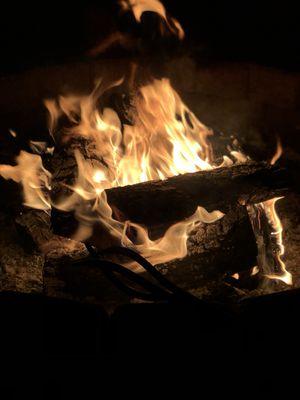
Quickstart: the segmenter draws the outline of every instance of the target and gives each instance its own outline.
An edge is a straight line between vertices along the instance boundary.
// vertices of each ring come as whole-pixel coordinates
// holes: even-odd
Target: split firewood
[[[163,181],[151,181],[130,186],[107,189],[108,200],[113,209],[120,211],[123,219],[129,219],[147,226],[153,235],[163,234],[168,226],[193,214],[199,204],[210,211],[218,209],[226,213],[225,217],[212,224],[198,226],[189,239],[187,257],[159,267],[180,281],[185,281],[189,277],[195,282],[195,270],[198,280],[207,281],[213,276],[220,276],[250,268],[255,265],[257,251],[254,237],[246,210],[243,205],[257,203],[273,197],[285,194],[288,190],[289,184],[286,170],[277,166],[271,166],[265,163],[249,163],[177,176]],[[70,242],[66,237],[71,237],[64,229],[77,225],[72,214],[55,211],[51,217],[43,214],[42,221],[37,211],[32,211],[37,217],[27,216],[26,229],[41,249],[42,247],[47,254],[57,254],[57,260],[64,259],[63,253],[72,253]],[[54,179],[53,186],[56,195],[70,190],[64,185],[73,183],[76,176],[76,163],[73,156],[74,148],[85,148],[84,157],[93,158],[93,150],[89,151],[88,143],[77,143],[66,147],[64,157],[54,156],[52,170]],[[110,242],[106,240],[105,247],[110,247]],[[53,224],[56,228],[54,234],[51,229]],[[94,236],[92,243],[97,244]]]
[[[188,254],[183,259],[177,259],[165,264],[161,264],[156,267],[169,279],[182,288],[190,291],[197,290],[197,294],[204,298],[213,298],[216,288],[223,293],[225,289],[228,296],[234,295],[234,288],[224,285],[224,275],[229,276],[235,272],[250,269],[255,265],[257,252],[255,239],[245,206],[241,206],[227,214],[220,220],[211,224],[199,226],[190,236],[188,242]],[[44,283],[48,295],[70,298],[104,304],[114,307],[115,303],[128,301],[127,297],[116,289],[97,266],[88,266],[84,263],[73,265],[69,263],[59,263],[53,266],[48,263],[45,267]]]
[[[24,208],[23,212],[15,220],[17,229],[22,237],[31,239],[33,243],[31,247],[34,248],[44,255],[46,262],[53,264],[57,262],[73,261],[74,260],[85,257],[88,253],[84,244],[80,242],[72,240],[69,238],[54,234],[51,225],[51,214],[44,211],[28,208]]]
[[[151,226],[176,222],[193,214],[199,205],[210,211],[219,210],[226,213],[239,205],[255,204],[266,200],[286,194],[289,190],[289,178],[286,170],[278,166],[272,166],[266,163],[253,163],[242,164],[219,168],[208,171],[201,171],[177,176],[161,181],[151,181],[129,186],[115,188],[107,190],[108,203],[121,210],[129,220]]]
[[[286,170],[277,166],[271,166],[266,163],[252,163],[244,164],[176,176],[163,181],[152,181],[124,187],[120,187],[107,190],[108,201],[112,208],[116,219],[129,220],[142,224],[148,228],[151,238],[161,237],[169,226],[192,215],[199,204],[211,211],[218,209],[226,213],[225,217],[215,223],[198,227],[191,236],[188,243],[188,254],[185,260],[176,260],[165,269],[181,276],[181,271],[190,269],[189,265],[196,269],[217,275],[251,269],[256,263],[257,250],[254,236],[246,209],[244,205],[256,203],[277,196],[282,195],[288,191],[289,184]],[[72,148],[68,146],[64,157],[60,157],[58,153],[54,155],[55,167],[53,187],[56,195],[60,195],[61,191],[66,195],[66,184],[71,185],[76,179],[76,163],[73,156]],[[52,222],[57,233],[69,236],[76,230],[76,221],[72,213],[64,213],[54,210],[52,217]],[[90,242],[101,249],[116,245],[114,238],[109,239],[109,234],[101,231],[101,226],[96,226]],[[82,141],[72,144],[76,148],[84,148],[85,158],[93,159],[93,150],[89,151],[89,143]]]
[[[187,243],[188,252],[184,258],[175,260],[157,267],[161,270],[168,276],[179,284],[195,287],[204,286],[210,282],[225,276],[230,276],[234,273],[249,270],[256,264],[257,250],[256,242],[246,208],[241,205],[235,209],[230,211],[221,219],[211,224],[203,224],[197,227],[195,231],[191,233]]]
[[[255,204],[275,197],[282,196],[289,192],[291,184],[289,175],[286,169],[277,165],[272,166],[264,162],[248,162],[248,163],[185,174],[158,181],[149,181],[123,187],[112,188],[106,191],[108,202],[112,208],[120,211],[124,218],[134,222],[146,225],[150,229],[159,226],[167,227],[192,215],[199,205],[210,211],[219,210],[225,213],[240,205]],[[77,171],[76,162],[74,156],[74,152],[77,148],[85,158],[98,163],[102,161],[95,158],[95,152],[91,143],[87,140],[81,139],[69,143],[54,155],[51,168],[53,173],[52,190],[54,198],[66,195],[72,192],[66,187],[75,183]],[[72,216],[64,214],[65,221]]]

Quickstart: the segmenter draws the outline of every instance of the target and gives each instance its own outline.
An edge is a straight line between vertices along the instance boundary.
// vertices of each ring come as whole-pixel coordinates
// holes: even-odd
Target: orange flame
[[[183,257],[187,254],[186,242],[189,234],[197,224],[214,222],[224,215],[219,211],[209,213],[199,206],[193,216],[170,227],[161,239],[151,240],[146,229],[128,221],[124,223],[113,219],[111,209],[107,202],[105,190],[109,188],[133,184],[155,179],[162,179],[184,173],[213,168],[210,158],[211,150],[206,138],[213,133],[202,124],[181,100],[166,78],[142,87],[135,99],[134,105],[136,110],[132,125],[121,126],[120,119],[114,110],[107,108],[100,112],[95,105],[97,98],[96,93],[102,92],[101,85],[88,97],[60,97],[55,108],[51,102],[50,113],[54,111],[51,120],[55,121],[55,116],[63,114],[72,119],[73,127],[65,134],[71,136],[84,136],[93,142],[93,162],[84,158],[79,151],[75,151],[78,173],[75,184],[71,187],[73,194],[53,205],[64,211],[74,211],[80,225],[75,237],[78,240],[84,240],[91,234],[94,223],[99,222],[125,246],[133,247],[155,264]],[[130,225],[136,230],[136,243],[132,243],[125,232]],[[92,201],[93,207],[89,206]]]
[[[293,281],[292,280],[292,276],[286,269],[285,263],[283,262],[281,257],[285,254],[285,248],[284,248],[282,236],[283,228],[281,221],[278,215],[276,210],[275,205],[278,200],[283,197],[278,197],[280,198],[275,198],[264,202],[264,208],[270,224],[273,228],[273,232],[271,233],[274,237],[276,241],[277,246],[277,250],[275,254],[275,257],[278,264],[279,269],[282,273],[278,274],[267,275],[267,278],[280,280],[289,285],[292,285]]]
[[[50,115],[49,125],[51,134],[55,129],[58,118],[63,115],[69,119],[72,127],[62,133],[64,141],[74,137],[86,137],[91,144],[90,152],[93,157],[86,160],[79,151],[74,151],[78,172],[71,194],[53,204],[48,198],[47,190],[51,190],[50,184],[51,174],[43,167],[40,155],[22,151],[16,160],[17,166],[0,165],[0,174],[6,179],[11,179],[22,184],[25,205],[48,211],[52,206],[65,211],[73,211],[79,222],[79,227],[73,239],[86,240],[92,233],[94,224],[99,223],[124,246],[133,247],[153,263],[156,264],[184,257],[187,253],[187,240],[189,235],[198,224],[210,223],[222,218],[223,214],[217,210],[210,213],[200,206],[191,217],[170,227],[161,238],[151,241],[146,228],[128,221],[121,222],[114,219],[112,210],[108,203],[105,190],[114,187],[134,184],[150,180],[163,179],[176,175],[210,169],[234,163],[229,157],[224,156],[222,165],[213,164],[212,151],[208,138],[214,133],[200,122],[183,102],[178,94],[172,87],[168,79],[155,80],[140,88],[133,101],[134,113],[131,125],[122,125],[117,113],[112,108],[105,108],[101,112],[97,106],[98,99],[106,89],[100,82],[90,96],[60,96],[57,101],[49,101],[45,103]],[[291,274],[287,272],[281,257],[284,253],[284,247],[282,243],[282,226],[275,209],[277,198],[261,203],[273,229],[279,250],[276,256],[282,275],[268,275],[272,279],[280,279],[288,284],[292,283]],[[249,158],[239,151],[231,150],[231,156],[239,163],[246,162]],[[31,147],[38,152],[42,151],[53,152],[41,142],[32,142]],[[135,228],[136,238],[134,243],[126,234],[129,226]],[[280,150],[272,161],[276,162]],[[121,85],[121,80],[111,86]],[[253,274],[258,272],[257,266]]]
[[[272,158],[270,162],[271,165],[274,165],[280,158],[282,156],[283,150],[280,138],[278,136],[277,141],[276,151]]]
[[[13,166],[9,165],[0,165],[0,175],[5,179],[11,179],[18,183],[21,183],[23,188],[24,204],[27,206],[45,211],[50,209],[51,205],[44,191],[46,190],[50,190],[50,182],[51,174],[43,167],[41,157],[38,155],[32,154],[22,150],[16,159],[17,165]]]
[[[176,19],[172,17],[168,17],[164,5],[158,0],[120,0],[119,3],[121,7],[124,11],[131,10],[132,11],[137,22],[141,22],[141,17],[144,12],[153,12],[159,14],[166,23],[171,32],[177,35],[181,41],[184,37],[184,32],[180,24]]]
[[[114,187],[134,184],[150,180],[163,179],[176,175],[210,169],[234,163],[229,157],[224,156],[222,165],[213,164],[212,150],[207,137],[213,134],[211,130],[201,123],[182,101],[167,79],[155,80],[140,88],[134,99],[134,112],[132,125],[122,125],[118,115],[113,109],[105,108],[102,112],[96,107],[97,100],[108,87],[103,87],[100,82],[90,96],[62,96],[56,101],[48,100],[44,102],[50,114],[49,125],[50,134],[53,136],[59,118],[64,115],[70,122],[72,127],[64,132],[63,140],[76,136],[82,136],[90,140],[92,157],[86,160],[78,150],[74,153],[77,164],[78,172],[71,194],[53,204],[49,197],[51,174],[43,167],[40,155],[43,151],[52,155],[54,148],[49,148],[45,142],[30,142],[32,150],[39,154],[30,154],[22,150],[16,160],[16,165],[0,165],[0,175],[5,179],[10,179],[22,184],[25,205],[38,209],[48,211],[52,206],[65,211],[73,211],[79,222],[79,226],[74,238],[78,240],[85,240],[92,234],[94,223],[99,223],[124,246],[133,247],[153,263],[156,264],[184,257],[187,253],[187,238],[192,231],[199,223],[210,223],[222,218],[224,214],[217,210],[210,213],[200,206],[192,216],[171,226],[160,239],[150,240],[147,229],[130,221],[122,222],[114,219],[112,210],[108,203],[105,190]],[[163,4],[158,0],[118,0],[123,11],[131,11],[139,24],[144,12],[153,12],[159,15],[170,32],[182,40],[184,36],[184,32],[179,22],[168,15]],[[291,275],[286,269],[281,257],[284,253],[282,238],[282,225],[275,209],[276,198],[259,204],[264,210],[273,229],[272,235],[275,237],[278,249],[276,256],[281,275],[268,275],[272,279],[279,279],[288,284],[292,283]],[[116,31],[104,42],[90,52],[95,55],[103,51],[115,42],[126,43],[126,37]],[[245,163],[249,158],[239,151],[231,150],[231,155],[237,163]],[[130,226],[135,228],[136,238],[134,244],[127,234],[127,230]],[[276,153],[270,163],[275,163],[281,155],[282,149],[279,141]],[[252,270],[252,276],[258,272],[259,267],[255,266]],[[234,274],[232,278],[239,279],[239,274]],[[121,80],[111,86],[121,85]],[[11,135],[16,138],[16,133],[11,130]]]
[[[283,197],[279,197],[270,200],[263,203],[264,205],[265,211],[270,223],[273,228],[272,234],[276,241],[278,249],[275,255],[281,274],[280,275],[274,274],[266,276],[271,279],[275,279],[280,280],[284,282],[289,285],[293,284],[292,275],[286,270],[286,266],[281,257],[284,255],[285,251],[282,235],[283,231],[283,227],[280,219],[277,213],[275,203]],[[277,141],[277,146],[276,151],[270,162],[272,166],[277,162],[282,155],[283,151],[280,139],[278,136]]]

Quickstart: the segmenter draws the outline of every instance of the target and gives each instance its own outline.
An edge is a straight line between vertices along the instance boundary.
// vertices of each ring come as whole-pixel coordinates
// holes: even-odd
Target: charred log
[[[124,187],[120,187],[107,190],[108,202],[122,211],[130,220],[150,226],[172,223],[183,219],[193,214],[199,205],[210,211],[219,210],[226,213],[238,206],[258,203],[277,196],[282,196],[288,192],[289,183],[287,171],[283,168],[265,163],[249,163],[219,168],[209,171],[203,171],[176,176],[162,181],[152,181]]]
[[[212,224],[200,226],[190,237],[188,243],[188,253],[186,257],[155,267],[171,281],[175,283],[182,289],[194,292],[200,298],[213,299],[218,296],[229,301],[242,295],[234,287],[224,282],[224,277],[238,271],[250,269],[255,264],[257,250],[251,225],[245,207],[239,207],[235,210],[230,212],[221,220]],[[82,263],[73,265],[69,262],[61,263],[54,263],[50,258],[45,264],[44,277],[45,291],[49,296],[64,297],[101,304],[113,309],[116,305],[129,301],[128,297],[118,290],[107,279],[100,268]],[[121,260],[114,259],[115,263]]]
[[[119,210],[125,218],[148,226],[153,233],[163,232],[169,225],[191,215],[199,204],[210,210],[218,209],[226,213],[223,219],[212,224],[199,226],[189,239],[187,257],[157,267],[180,286],[190,289],[202,287],[204,288],[221,281],[225,275],[249,269],[255,265],[257,250],[253,233],[245,207],[240,205],[253,204],[286,193],[289,185],[286,171],[282,168],[262,163],[250,163],[244,165],[240,165],[178,176],[162,181],[155,181],[107,190],[108,200],[113,209]],[[21,224],[33,238],[35,243],[43,247],[46,254],[46,293],[81,299],[96,297],[101,302],[106,284],[102,274],[97,270],[74,269],[64,260],[84,256],[85,247],[72,246],[72,241],[54,235],[51,231],[52,218],[43,214],[27,213]],[[74,151],[74,147],[69,147],[64,157],[56,157],[56,162],[60,161],[60,165],[53,164],[55,194],[60,195],[62,190],[67,190],[63,183],[72,184],[76,170],[76,162],[71,155]],[[70,214],[64,214],[64,223],[56,225],[72,226],[74,219]],[[93,160],[93,148],[90,153],[86,152],[85,157]]]
[[[28,241],[24,239],[24,235],[21,234],[14,223],[11,215],[0,212],[0,223],[1,227],[0,234],[0,291],[14,291],[32,293],[41,293],[43,284],[43,273],[44,257],[32,244],[32,240],[30,236]],[[29,243],[31,240],[31,246]]]
[[[32,235],[39,230],[29,228],[36,223],[37,219],[26,214],[27,228],[23,220],[23,232],[13,224],[2,224],[7,227],[3,232],[1,243],[1,279],[0,290],[9,290],[30,292],[39,291],[51,296],[101,304],[108,309],[113,309],[118,305],[129,301],[128,297],[115,288],[107,279],[99,268],[82,265],[74,265],[73,261],[86,258],[87,253],[84,245],[58,236],[49,237],[47,250],[44,256],[34,248],[30,248],[22,242],[27,229],[28,236]],[[235,294],[233,288],[224,284],[223,277],[225,273],[229,274],[237,269],[249,268],[256,254],[255,243],[251,242],[253,238],[251,227],[247,228],[249,222],[244,206],[229,213],[221,220],[216,223],[202,226],[192,234],[189,240],[187,257],[156,267],[161,271],[171,280],[186,290],[196,290],[198,296],[206,298],[213,298],[216,292],[221,296],[231,296]]]
[[[129,186],[113,188],[106,191],[109,204],[115,209],[120,211],[124,218],[145,225],[150,229],[160,226],[164,229],[168,226],[192,215],[196,209],[200,205],[210,211],[217,209],[225,213],[240,205],[255,204],[287,193],[291,184],[288,172],[284,168],[263,163],[250,162],[245,164],[234,165],[230,167],[223,167],[208,171],[202,171],[177,176],[161,181],[150,181]],[[66,195],[71,191],[65,186],[74,184],[76,173],[76,162],[74,158],[74,149],[79,149],[85,158],[89,159],[92,163],[102,161],[95,158],[95,153],[92,144],[85,140],[74,142],[59,153],[54,155],[52,166],[53,174],[53,194],[54,198]],[[75,227],[74,220],[69,213],[54,212],[53,222],[55,227],[61,225]],[[64,219],[64,224],[60,224],[60,219]]]
[[[199,227],[190,236],[188,240],[188,253],[186,257],[158,266],[159,269],[163,271],[178,284],[183,284],[192,287],[204,287],[208,284],[231,274],[251,269],[256,264],[257,249],[255,239],[246,209],[240,206],[226,214],[222,219],[211,224],[204,224]]]
[[[54,235],[51,229],[51,217],[50,213],[40,210],[24,207],[16,219],[16,224],[17,228],[20,232],[22,237],[32,239],[33,243],[36,247],[40,249],[53,238]]]

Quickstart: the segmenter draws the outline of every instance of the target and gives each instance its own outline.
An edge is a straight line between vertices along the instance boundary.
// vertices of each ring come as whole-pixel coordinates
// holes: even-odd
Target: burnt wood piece
[[[31,238],[37,248],[42,249],[42,247],[52,239],[54,235],[51,229],[51,217],[50,212],[46,212],[42,210],[33,209],[28,207],[24,207],[23,209],[15,219],[16,225],[19,230],[21,234],[25,238]]]
[[[150,233],[161,233],[170,225],[191,216],[199,205],[210,211],[217,209],[225,213],[233,209],[238,205],[255,204],[277,196],[282,196],[289,192],[291,185],[289,174],[286,169],[277,165],[273,166],[264,162],[250,162],[248,163],[219,168],[209,171],[202,171],[177,176],[161,181],[151,181],[123,187],[113,188],[106,191],[109,204],[122,215],[122,219],[126,219],[146,225],[150,229]],[[73,185],[78,171],[74,157],[74,150],[78,149],[91,163],[100,161],[95,155],[93,144],[82,138],[74,140],[54,155],[52,160],[50,169],[53,174],[52,187],[52,195],[54,199],[70,195],[71,191],[66,185]],[[54,229],[57,233],[69,236],[76,230],[77,224],[72,213],[65,213],[52,209],[52,222]]]
[[[199,205],[210,211],[219,210],[226,213],[240,205],[255,204],[278,196],[282,196],[289,192],[290,183],[287,170],[279,166],[272,166],[264,162],[258,163],[252,162],[248,163],[219,168],[209,171],[203,171],[176,176],[162,181],[150,181],[129,186],[115,188],[107,190],[107,196],[109,204],[117,208],[132,221],[144,224],[150,227],[162,224],[170,224],[188,217],[193,214]]]
[[[256,264],[257,248],[255,238],[246,208],[247,207],[240,206],[228,212],[222,219],[211,224],[200,224],[195,231],[190,234],[187,244],[188,253],[184,258],[175,260],[157,267],[162,271],[179,285],[186,285],[186,288],[206,288],[211,285],[215,285],[217,280],[238,272],[249,270]]]
[[[43,289],[43,274],[44,256],[33,246],[32,239],[26,240],[23,234],[22,235],[14,222],[12,215],[0,211],[0,291],[14,291],[32,293],[42,293]]]
[[[45,226],[44,213],[22,213],[24,219],[20,218],[16,224],[10,215],[0,212],[0,292],[31,293],[41,293],[58,298],[64,298],[86,302],[101,304],[107,309],[115,308],[128,301],[128,297],[118,291],[107,279],[98,268],[90,269],[85,266],[79,267],[74,266],[73,262],[86,257],[87,253],[84,244],[53,235],[49,237],[45,256],[37,249],[37,245],[46,246],[43,235],[36,234],[38,230],[38,223],[44,232]],[[34,236],[37,242],[32,241]]]
[[[254,236],[247,212],[245,207],[240,206],[226,214],[221,220],[211,224],[204,224],[198,227],[191,235],[188,241],[188,253],[186,257],[155,267],[169,279],[185,290],[191,291],[200,298],[209,299],[221,298],[226,302],[243,296],[232,286],[224,283],[224,275],[229,275],[235,272],[252,268],[256,260],[257,250]],[[107,310],[115,309],[116,305],[127,303],[130,299],[125,294],[117,289],[104,275],[100,268],[96,266],[89,266],[85,263],[75,265],[68,262],[58,262],[48,259],[45,264],[44,273],[44,289],[46,294],[52,297],[61,297],[91,302],[104,305]],[[112,256],[113,261],[120,263],[125,262],[124,257],[122,260]],[[143,276],[150,277],[143,271]]]
[[[256,238],[257,248],[257,264],[259,268],[258,276],[260,281],[259,287],[266,292],[272,292],[280,286],[284,289],[286,285],[278,280],[270,279],[266,276],[271,275],[275,275],[279,277],[283,274],[282,267],[278,257],[281,252],[281,249],[277,242],[277,238],[274,234],[273,236],[274,228],[268,218],[261,202],[258,204],[252,205],[247,207],[254,234]]]
[[[72,240],[69,238],[57,235],[53,233],[51,225],[51,214],[44,211],[29,208],[25,207],[15,221],[17,231],[22,239],[23,245],[28,249],[33,250],[37,250],[45,256],[46,261],[50,261],[51,264],[75,260],[83,257],[87,255],[87,251],[85,246],[83,243]]]
[[[27,242],[23,243],[25,235],[31,238],[38,230],[34,223],[44,224],[43,213],[38,220],[38,215],[27,213],[22,222],[23,231],[19,229],[20,219],[16,225],[3,221],[3,235],[1,261],[2,274],[0,281],[0,290],[8,290],[34,292],[43,292],[52,297],[66,298],[103,305],[110,310],[121,304],[128,302],[129,298],[113,286],[97,267],[73,265],[72,261],[84,258],[87,254],[83,244],[53,235],[44,244],[44,235],[38,235],[36,242],[42,243],[45,257]],[[230,298],[236,294],[232,286],[224,285],[223,274],[252,266],[252,260],[255,259],[256,249],[245,207],[240,207],[226,214],[223,219],[213,224],[199,226],[189,239],[187,257],[157,267],[170,279],[186,290],[195,290],[197,295],[204,298],[214,298],[216,291],[221,296]]]

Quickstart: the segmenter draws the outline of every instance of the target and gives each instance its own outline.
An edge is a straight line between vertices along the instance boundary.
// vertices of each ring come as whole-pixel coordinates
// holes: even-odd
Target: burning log
[[[266,163],[253,163],[242,164],[219,168],[208,171],[201,171],[177,176],[161,181],[151,181],[129,186],[115,188],[107,190],[108,203],[122,211],[127,218],[135,222],[144,224],[150,227],[157,225],[174,223],[193,214],[199,204],[209,211],[218,210],[226,213],[240,205],[254,204],[286,194],[289,189],[288,173],[285,169],[278,166],[272,166]]]
[[[186,288],[208,287],[211,284],[215,284],[217,280],[222,280],[225,274],[229,276],[235,273],[249,270],[256,264],[257,248],[255,239],[246,208],[240,205],[227,213],[222,219],[211,224],[204,224],[198,227],[190,236],[187,244],[188,252],[186,257],[172,261],[157,267],[162,271],[179,285],[186,285]]]
[[[256,246],[245,205],[256,203],[284,194],[288,189],[287,172],[282,168],[264,163],[249,163],[176,176],[162,181],[150,181],[134,185],[110,189],[106,190],[109,203],[113,209],[120,211],[123,218],[146,225],[149,229],[152,237],[158,236],[166,230],[168,226],[193,214],[199,204],[210,211],[218,209],[226,213],[224,218],[209,225],[202,224],[198,226],[189,239],[187,256],[161,267],[171,273],[178,276],[179,281],[185,282],[189,276],[194,282],[196,270],[199,279],[208,281],[208,277],[221,276],[225,273],[232,273],[251,268],[255,264],[256,252]],[[50,216],[42,212],[32,210],[23,215],[22,221],[17,222],[24,227],[39,247],[43,248],[46,254],[58,253],[57,259],[65,259],[64,254],[77,253],[77,246],[72,247],[72,243],[54,235],[51,231],[51,223]],[[52,169],[55,173],[54,187],[57,194],[62,188],[66,190],[65,181],[73,178],[76,171],[76,164],[72,156],[74,149],[70,146],[66,157],[61,157],[61,163],[54,165]],[[64,213],[64,224],[56,224],[58,234],[62,225],[69,227],[75,224],[72,213]],[[98,244],[95,235],[91,241],[99,247],[103,249],[103,243]],[[109,248],[109,239],[104,245]],[[110,235],[105,231],[105,237]]]
[[[285,168],[275,165],[271,165],[265,162],[249,162],[247,163],[179,175],[164,180],[152,181],[108,189],[106,190],[108,202],[113,209],[121,211],[123,218],[134,222],[146,225],[151,230],[156,231],[159,226],[164,229],[174,223],[191,216],[199,205],[210,211],[217,210],[227,213],[241,205],[255,204],[276,197],[285,195],[289,190],[291,185],[289,175]],[[74,183],[77,168],[74,156],[74,149],[79,149],[93,163],[93,152],[89,148],[89,142],[82,140],[72,143],[61,151],[54,154],[51,169],[53,173],[52,190],[54,198],[61,196],[70,191],[66,186]],[[74,226],[72,214],[68,213],[55,212],[53,220],[55,226],[59,226],[62,217],[65,221],[64,226]]]
[[[226,214],[224,218],[206,226],[198,227],[190,239],[188,245],[188,256],[184,259],[175,261],[168,265],[168,269],[181,275],[181,270],[185,270],[187,275],[188,266],[197,265],[197,269],[205,271],[204,275],[209,274],[221,275],[225,272],[238,272],[244,269],[249,269],[255,265],[257,252],[255,241],[246,209],[243,205],[254,204],[287,193],[288,181],[285,169],[265,163],[253,163],[244,164],[176,176],[162,181],[150,181],[134,185],[110,189],[106,191],[109,203],[115,212],[115,218],[127,219],[147,226],[151,237],[156,238],[162,235],[170,225],[192,215],[199,204],[209,210],[219,209]],[[74,177],[75,161],[70,158],[72,152],[69,146],[68,151],[68,164],[65,157],[56,157],[62,168],[56,166],[54,187],[56,194],[66,190],[65,183],[71,184]],[[54,211],[52,221],[58,234],[71,235],[76,227],[73,214]],[[98,227],[90,241],[99,248],[109,247],[108,233],[100,235]],[[71,168],[67,167],[70,162]]]
[[[256,260],[257,249],[249,218],[245,207],[241,206],[228,213],[221,220],[209,225],[201,225],[191,235],[188,242],[188,253],[186,257],[164,264],[158,265],[156,268],[172,281],[185,290],[196,290],[197,295],[208,299],[220,296],[231,298],[236,296],[235,290],[232,286],[224,284],[224,275],[252,267]],[[115,288],[99,268],[89,266],[84,263],[73,265],[67,262],[54,263],[49,258],[44,267],[44,290],[49,296],[71,298],[83,301],[90,301],[104,305],[109,308],[128,301],[127,296]],[[113,261],[119,262],[117,259]]]

